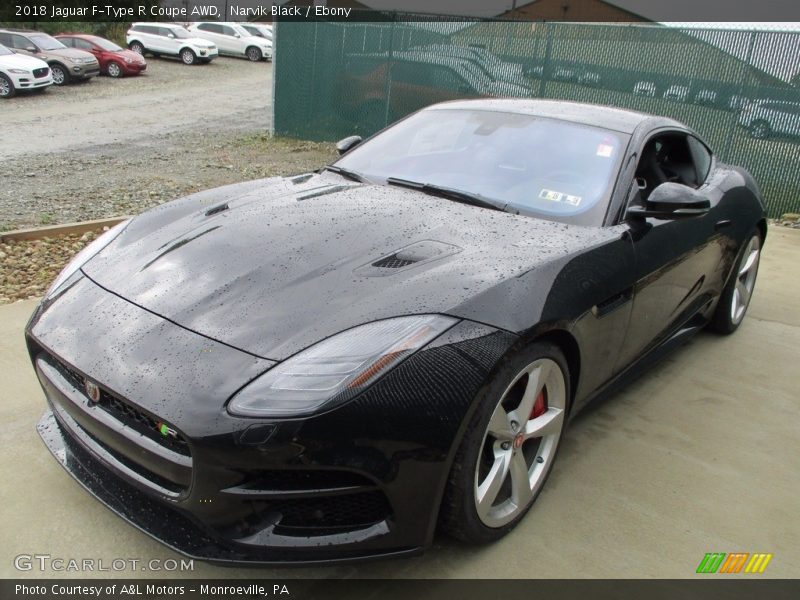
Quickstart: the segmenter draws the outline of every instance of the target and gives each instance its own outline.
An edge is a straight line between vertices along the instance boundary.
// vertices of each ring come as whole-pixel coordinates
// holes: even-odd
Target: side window
[[[706,177],[699,178],[694,158],[689,145],[690,136],[684,133],[675,131],[656,135],[646,143],[641,153],[635,174],[639,191],[638,197],[641,201],[645,201],[656,187],[666,182],[677,182],[696,189]]]
[[[75,42],[74,38],[58,38],[61,43],[68,47],[73,48],[75,47],[74,42]]]
[[[4,32],[0,32],[0,44],[1,44],[9,48],[13,48],[13,47],[10,34]]]
[[[701,185],[706,181],[709,173],[712,161],[712,155],[709,149],[701,142],[693,136],[688,136],[688,142],[697,173],[697,183]]]
[[[23,36],[19,35],[11,35],[11,47],[22,50],[32,47],[36,47],[34,43]]]
[[[223,32],[223,28],[221,25],[217,24],[208,24],[208,28],[207,31],[215,33],[220,34]]]
[[[220,32],[225,35],[233,37],[235,33],[233,29],[234,28],[232,28],[228,26],[220,26],[222,31]]]
[[[81,39],[76,38],[72,41],[74,41],[74,47],[81,50],[90,51],[94,49],[93,45],[86,41]]]
[[[197,26],[198,31],[199,30],[204,31],[210,31],[210,25],[206,23],[202,23]]]

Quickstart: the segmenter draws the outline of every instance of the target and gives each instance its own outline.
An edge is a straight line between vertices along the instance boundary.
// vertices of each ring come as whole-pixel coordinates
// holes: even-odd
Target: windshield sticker
[[[600,157],[609,158],[612,156],[614,149],[612,145],[602,143],[598,145],[596,155]]]
[[[542,189],[539,194],[539,198],[542,199],[556,202],[560,202],[564,195],[560,192],[546,189]]]
[[[565,202],[573,206],[579,206],[580,203],[582,198],[578,196],[570,195],[566,195],[564,198],[564,202]]]

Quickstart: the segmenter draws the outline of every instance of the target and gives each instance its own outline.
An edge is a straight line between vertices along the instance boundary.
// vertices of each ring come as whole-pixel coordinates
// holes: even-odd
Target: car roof
[[[458,109],[484,110],[522,114],[562,120],[599,127],[624,133],[631,134],[641,125],[649,125],[653,127],[673,127],[688,130],[682,123],[663,117],[658,117],[646,113],[606,106],[558,100],[487,98],[488,99],[458,100],[436,104],[425,110]]]

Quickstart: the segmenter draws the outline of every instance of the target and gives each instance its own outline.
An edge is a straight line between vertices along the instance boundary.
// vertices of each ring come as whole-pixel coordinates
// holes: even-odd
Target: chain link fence
[[[396,13],[391,22],[305,23],[281,22],[277,25],[274,77],[274,124],[275,134],[314,140],[334,140],[355,133],[365,136],[423,106],[455,98],[521,96],[598,103],[674,117],[699,131],[722,160],[747,167],[760,183],[772,217],[800,210],[800,32],[547,22],[469,21]]]

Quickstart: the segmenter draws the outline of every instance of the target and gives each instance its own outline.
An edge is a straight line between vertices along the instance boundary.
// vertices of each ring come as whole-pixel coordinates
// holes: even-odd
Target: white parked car
[[[129,49],[143,55],[148,52],[156,56],[164,55],[179,57],[184,64],[190,65],[198,62],[207,63],[217,57],[219,53],[215,44],[204,39],[196,37],[181,25],[166,23],[134,23],[127,32],[126,39]]]
[[[739,120],[740,125],[747,128],[751,138],[764,139],[774,135],[800,136],[800,103],[783,101],[759,100],[748,105],[742,110]]]
[[[271,25],[260,23],[242,22],[238,24],[252,35],[264,38],[274,43],[273,36],[273,30]]]
[[[656,93],[656,86],[654,82],[648,81],[640,81],[635,84],[633,91],[634,95],[650,97],[655,97]]]
[[[265,59],[272,60],[272,42],[262,37],[253,35],[241,26],[234,23],[212,22],[197,22],[189,26],[188,30],[195,36],[209,41],[216,45],[220,54],[247,58],[252,61],[257,62]]]
[[[52,72],[46,62],[26,55],[16,54],[4,46],[0,44],[0,98],[11,98],[18,90],[42,90],[53,84]]]
[[[713,106],[717,104],[719,96],[717,92],[713,90],[707,89],[701,89],[695,94],[693,103],[706,106]]]
[[[672,85],[664,92],[663,97],[665,99],[680,102],[684,102],[689,98],[690,89],[688,86],[675,84]]]

